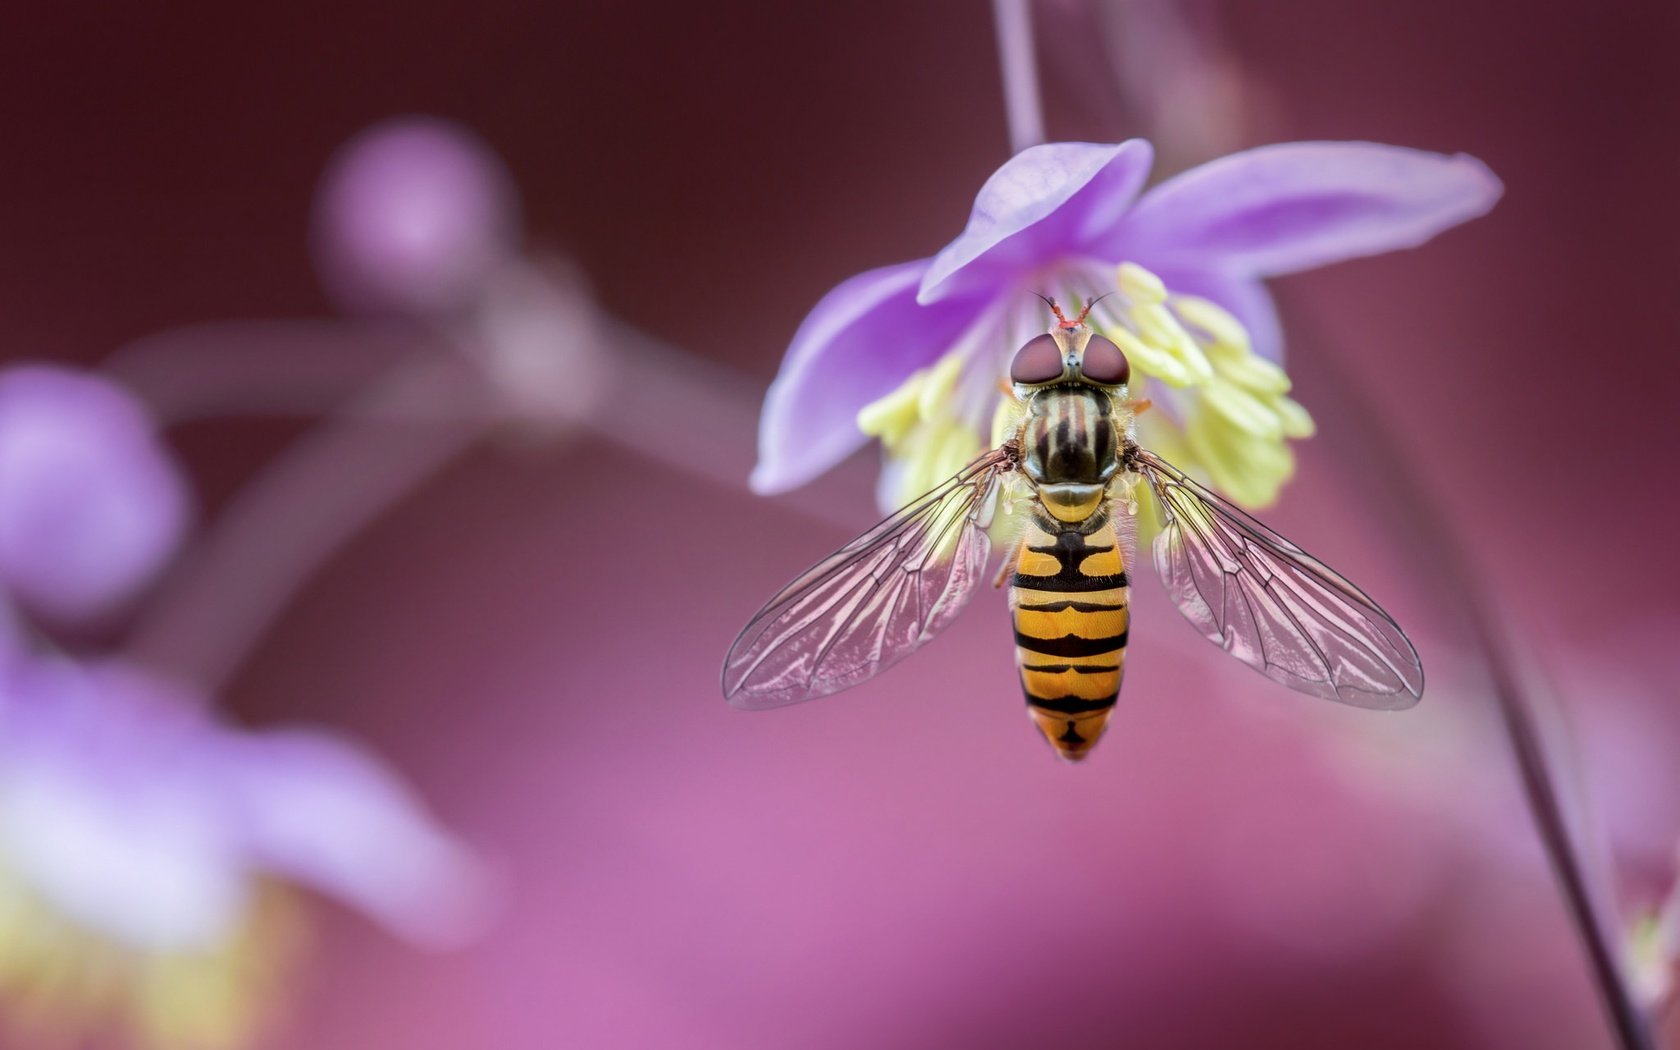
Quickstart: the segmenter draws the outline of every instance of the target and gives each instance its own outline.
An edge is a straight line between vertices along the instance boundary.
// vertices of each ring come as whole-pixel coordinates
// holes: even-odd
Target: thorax
[[[1060,521],[1079,521],[1089,516],[1102,501],[1106,488],[1118,469],[1123,427],[1108,393],[1081,384],[1047,388],[1035,394],[1028,405],[1020,433],[1021,467],[1048,511]]]

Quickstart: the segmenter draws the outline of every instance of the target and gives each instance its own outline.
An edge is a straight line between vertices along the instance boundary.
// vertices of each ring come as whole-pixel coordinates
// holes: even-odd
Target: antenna
[[[1053,312],[1060,326],[1068,328],[1076,327],[1079,322],[1068,320],[1057,303],[1052,299],[1040,293],[1034,292],[1037,296],[1047,304]],[[1079,320],[1083,320],[1083,313]]]
[[[1110,292],[1096,297],[1089,300],[1084,307],[1073,326],[1084,322],[1091,310],[1097,303],[1114,293]],[[1056,313],[1060,317],[1060,311]],[[1064,324],[1067,324],[1064,319]]]

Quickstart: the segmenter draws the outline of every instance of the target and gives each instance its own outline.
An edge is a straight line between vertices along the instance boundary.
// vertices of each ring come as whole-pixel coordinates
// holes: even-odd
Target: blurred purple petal
[[[136,399],[101,377],[54,365],[21,365],[0,372],[0,587],[9,588],[21,603],[52,618],[82,619],[103,613],[148,581],[174,551],[187,521],[187,489]]]
[[[978,193],[965,231],[934,258],[921,284],[917,301],[930,304],[955,294],[990,289],[1027,277],[1031,271],[1071,255],[1079,255],[1106,238],[1129,209],[1149,174],[1153,152],[1148,142],[1136,138],[1116,145],[1053,143],[1032,147],[1015,156],[990,177]]]
[[[313,235],[317,268],[328,293],[349,312],[425,317],[467,307],[488,275],[516,253],[519,223],[517,193],[502,163],[478,137],[458,125],[432,118],[411,117],[387,121],[364,131],[347,143],[330,162],[316,200]]]
[[[41,660],[25,666],[13,677],[0,729],[0,854],[5,864],[63,916],[129,946],[152,951],[190,951],[208,947],[238,922],[248,899],[249,873],[239,852],[238,815],[205,766],[205,726],[161,685],[118,668],[85,669],[64,660]]]
[[[760,426],[760,459],[750,481],[755,491],[768,494],[794,488],[838,463],[867,440],[855,423],[860,408],[892,391],[917,369],[932,363],[979,314],[985,302],[978,297],[962,297],[921,307],[916,300],[916,289],[927,267],[926,259],[865,272],[836,287],[815,306],[796,333],[776,379],[768,391]]]
[[[345,741],[317,731],[289,730],[242,738],[228,754],[234,759],[227,770],[250,849],[260,864],[349,904],[413,940],[431,942],[457,940],[482,924],[489,890],[483,871],[462,844],[439,827],[394,772]]]
[[[1281,363],[1283,359],[1283,335],[1275,304],[1269,291],[1260,279],[1203,269],[1176,269],[1163,268],[1155,271],[1174,293],[1205,298],[1221,306],[1234,315],[1247,329],[1254,350],[1263,357]]]
[[[1447,228],[1488,212],[1503,191],[1500,182],[1478,159],[1465,155],[1448,155],[1371,143],[1302,142],[1265,146],[1215,160],[1170,179],[1145,194],[1108,241],[1108,250],[1161,268],[1206,267],[1262,275],[1283,274],[1348,259],[1419,245]]]
[[[0,701],[0,866],[14,873],[55,910],[96,934],[137,950],[167,952],[205,948],[227,939],[245,918],[259,877],[276,874],[336,897],[402,933],[421,940],[461,933],[481,911],[483,887],[467,851],[431,822],[393,774],[346,742],[315,731],[248,732],[220,726],[207,714],[205,697],[124,663],[81,664],[53,657],[25,663],[12,677]]]

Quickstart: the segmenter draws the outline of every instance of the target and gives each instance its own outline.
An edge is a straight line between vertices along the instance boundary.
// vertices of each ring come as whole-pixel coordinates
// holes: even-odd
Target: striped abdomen
[[[1119,538],[1106,512],[1101,511],[1083,522],[1061,523],[1035,507],[1017,565],[1010,596],[1021,677],[1029,711],[1036,725],[1065,760],[1081,761],[1104,731],[1117,699],[1123,672],[1129,623],[1127,570]]]

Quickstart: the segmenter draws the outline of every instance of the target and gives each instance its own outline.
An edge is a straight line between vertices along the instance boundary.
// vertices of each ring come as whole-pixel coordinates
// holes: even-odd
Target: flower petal
[[[319,731],[286,730],[228,736],[230,787],[244,819],[249,846],[264,868],[285,874],[363,911],[404,936],[425,943],[454,942],[483,924],[490,897],[488,879],[471,852],[433,821],[394,772],[346,741]]]
[[[1264,283],[1257,278],[1204,269],[1175,269],[1143,263],[1160,276],[1171,293],[1205,298],[1226,309],[1246,328],[1254,351],[1268,360],[1281,363],[1283,359],[1283,336],[1274,301]]]
[[[985,302],[977,296],[962,297],[927,306],[917,305],[916,290],[928,263],[921,260],[862,273],[836,287],[819,302],[800,326],[767,397],[760,423],[760,460],[751,477],[752,489],[764,495],[796,488],[837,463],[867,441],[855,422],[859,409],[893,390],[914,371],[935,361],[978,316]]]
[[[95,375],[53,365],[18,365],[0,372],[0,582],[11,589],[22,605],[59,619],[80,619],[101,614],[145,583],[173,552],[187,521],[187,489],[176,467],[158,440],[144,410],[125,390]]]
[[[1370,143],[1299,142],[1267,146],[1224,157],[1170,179],[1146,193],[1116,231],[1111,250],[1166,268],[1193,266],[1264,275],[1288,273],[1346,259],[1416,246],[1444,229],[1486,213],[1503,193],[1500,181],[1477,159],[1464,154],[1448,155]]]
[[[0,851],[8,870],[50,907],[80,925],[130,947],[153,951],[202,951],[230,937],[241,922],[251,885],[238,837],[239,821],[204,760],[209,724],[158,683],[118,666],[89,667],[51,657],[27,662],[10,678],[0,743]]]
[[[1086,254],[1091,245],[1108,240],[1148,177],[1154,155],[1147,141],[1135,139],[1118,144],[1054,143],[1031,147],[1016,155],[990,177],[978,193],[965,231],[936,256],[921,283],[918,302],[932,303],[956,294],[994,288],[1008,280],[1027,276],[1031,270],[1065,256]]]

